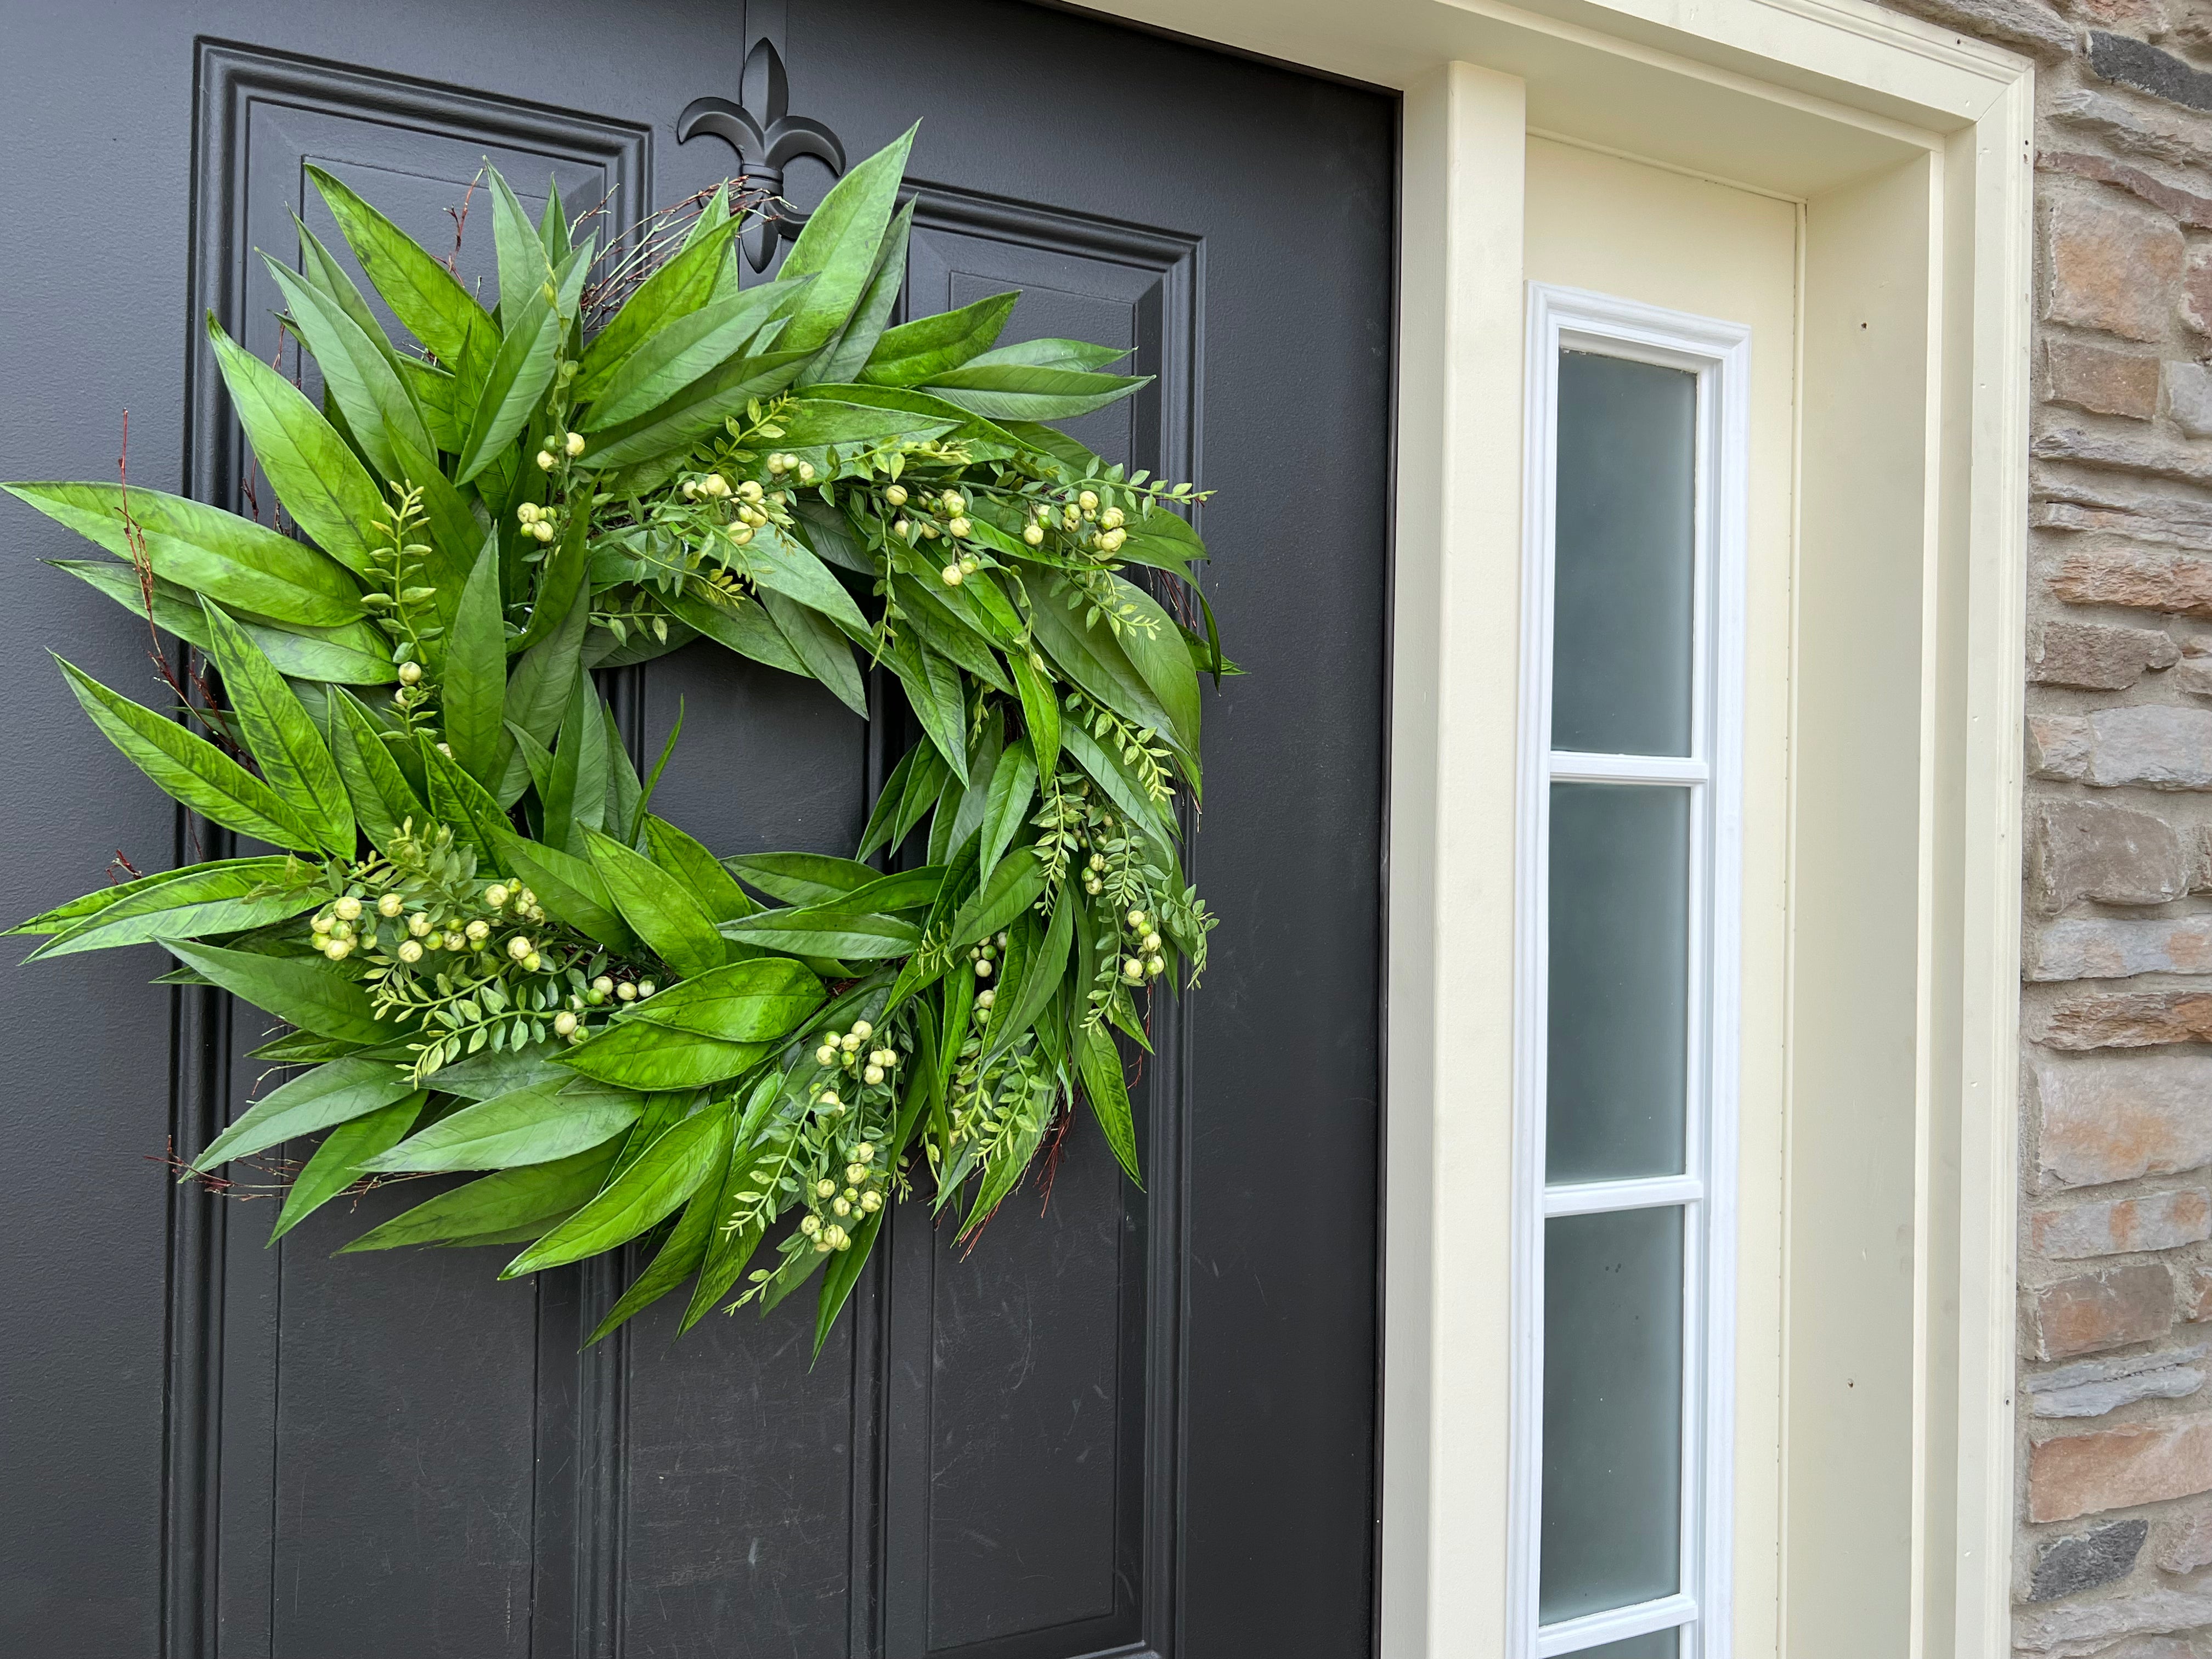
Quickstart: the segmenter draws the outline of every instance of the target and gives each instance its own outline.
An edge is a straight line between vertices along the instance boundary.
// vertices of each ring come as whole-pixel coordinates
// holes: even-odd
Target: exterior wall
[[[2038,1659],[2191,1659],[2212,1654],[2212,0],[1889,0],[1899,9],[2028,52],[2039,60],[2037,328],[2027,696],[2018,1443],[2014,1646]]]

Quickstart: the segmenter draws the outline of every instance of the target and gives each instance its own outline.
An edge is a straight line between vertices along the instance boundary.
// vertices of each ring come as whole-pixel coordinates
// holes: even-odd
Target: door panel
[[[746,1653],[1054,1659],[1104,1651],[1350,1656],[1371,1643],[1379,811],[1394,104],[1385,97],[1002,0],[755,2],[753,21],[784,49],[794,111],[828,121],[857,159],[921,116],[907,315],[1022,288],[1007,339],[1068,334],[1125,347],[1154,386],[1069,428],[1107,458],[1221,490],[1202,510],[1225,645],[1255,672],[1208,703],[1206,824],[1189,862],[1224,921],[1200,994],[1160,1002],[1136,1099],[1147,1185],[1124,1182],[1087,1116],[968,1249],[904,1206],[838,1329],[811,1359],[812,1304],[708,1320],[680,1342],[665,1305],[586,1352],[579,1344],[640,1263],[604,1261],[501,1285],[495,1250],[333,1258],[343,1241],[437,1189],[412,1181],[330,1208],[265,1249],[273,1206],[172,1194],[166,1294],[104,1300],[134,1239],[138,1279],[164,1283],[159,1182],[103,1192],[118,1159],[204,1141],[265,1084],[228,1006],[200,991],[161,1004],[96,961],[68,986],[123,1018],[86,1026],[78,1067],[20,1055],[52,1100],[7,1109],[29,1157],[70,1157],[76,1184],[36,1200],[37,1226],[101,1243],[76,1275],[27,1230],[9,1259],[69,1291],[4,1345],[13,1411],[69,1441],[68,1389],[87,1396],[86,1421],[152,1424],[132,1443],[155,1476],[106,1471],[98,1504],[63,1504],[69,1465],[6,1452],[63,1522],[0,1545],[25,1591],[0,1603],[0,1646],[211,1659]],[[190,292],[159,258],[129,271],[128,313],[161,318],[166,347],[67,377],[61,333],[0,343],[48,424],[71,429],[164,373],[202,307],[272,356],[276,296],[253,250],[289,250],[308,160],[339,173],[434,246],[487,155],[530,198],[553,175],[572,207],[611,197],[618,226],[735,169],[726,146],[673,140],[674,115],[695,95],[734,95],[749,33],[740,9],[662,0],[610,13],[564,0],[394,4],[368,45],[312,9],[209,0],[197,44],[167,7],[134,8],[128,64],[102,59],[131,162],[171,180],[174,210],[143,213],[138,245],[194,249]],[[684,735],[656,805],[720,852],[851,848],[902,720],[879,685],[874,729],[812,685],[697,646],[618,678],[615,699],[632,746],[650,758],[682,710]],[[24,913],[94,878],[82,848],[145,819],[142,793],[58,708],[19,773],[97,799],[106,826],[30,859],[5,884]],[[191,492],[244,505],[237,433],[197,343],[187,404],[170,423]],[[0,623],[13,647],[126,634],[128,621],[19,572]],[[90,42],[63,18],[38,27],[20,107],[60,110]],[[46,164],[46,222],[67,231],[114,151]],[[100,477],[104,435],[56,458],[9,472]],[[489,227],[477,217],[460,240],[463,281],[489,275]],[[94,1161],[50,1128],[72,1112],[105,1126]],[[132,480],[178,484],[135,440]],[[180,160],[196,100],[192,189]]]

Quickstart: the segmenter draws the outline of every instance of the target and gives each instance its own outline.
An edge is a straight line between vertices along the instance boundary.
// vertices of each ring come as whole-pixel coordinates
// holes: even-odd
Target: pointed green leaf
[[[738,556],[744,569],[762,587],[781,593],[827,616],[856,635],[866,635],[870,625],[846,586],[811,552],[795,540],[782,538],[771,526],[762,527]]]
[[[380,849],[386,849],[410,820],[419,830],[429,823],[428,810],[399,768],[371,718],[351,695],[341,691],[337,697],[332,729],[331,752],[362,832]]]
[[[498,272],[500,301],[497,314],[501,325],[511,325],[531,297],[535,296],[553,278],[553,269],[539,233],[506,179],[495,167],[487,167],[486,171],[492,203],[493,231]]]
[[[773,1043],[734,1043],[634,1019],[617,1021],[587,1041],[562,1053],[561,1061],[585,1076],[621,1087],[647,1091],[696,1089],[740,1076],[769,1056]]]
[[[981,829],[981,842],[979,853],[979,878],[987,880],[1025,820],[1039,781],[1037,767],[1026,742],[1018,741],[1003,751],[991,777]]]
[[[856,378],[866,382],[901,386],[917,386],[986,351],[996,340],[1021,295],[1018,291],[992,295],[957,309],[901,325],[884,332]]]
[[[283,798],[208,741],[91,678],[66,660],[56,657],[82,707],[114,745],[173,799],[222,827],[282,847],[307,849],[320,845],[319,830],[301,818]]]
[[[716,1227],[718,1182],[711,1178],[702,1182],[684,1206],[684,1212],[649,1266],[627,1288],[592,1332],[586,1346],[598,1342],[652,1303],[677,1288],[702,1264]]]
[[[496,784],[505,767],[503,720],[507,690],[507,659],[501,587],[500,557],[495,538],[488,538],[464,588],[444,647],[440,687],[444,735],[457,764],[487,787]]]
[[[769,909],[720,924],[721,935],[742,943],[805,957],[869,962],[907,955],[918,948],[922,935],[912,923],[894,916],[825,908]]]
[[[635,938],[620,915],[596,870],[587,860],[509,833],[502,837],[495,851],[497,863],[534,890],[541,903],[554,918],[580,930],[612,951],[626,953],[636,948]]]
[[[684,977],[708,974],[725,962],[723,942],[714,924],[681,884],[638,853],[604,835],[585,830],[591,859],[626,921],[651,949]]]
[[[1033,753],[1041,779],[1054,776],[1058,763],[1061,724],[1059,703],[1048,678],[1029,662],[1025,653],[1018,651],[1008,655],[1008,665],[1017,686]]]
[[[757,603],[740,595],[729,595],[718,589],[710,593],[690,584],[676,596],[663,596],[663,601],[675,616],[698,632],[737,653],[793,674],[811,677],[808,666]]]
[[[769,588],[763,588],[760,601],[782,635],[805,664],[808,672],[834,692],[845,705],[864,719],[867,717],[866,690],[847,638],[823,615]]]
[[[1079,370],[1094,370],[1132,355],[1129,349],[1072,339],[1047,337],[1030,339],[983,352],[971,361],[969,367],[978,368],[1008,364]]]
[[[341,627],[362,617],[358,585],[343,567],[321,552],[253,521],[178,496],[138,488],[92,483],[21,482],[0,487],[128,562],[132,560],[131,530],[141,533],[148,561],[156,575],[273,622],[318,627]]]
[[[558,347],[568,320],[542,294],[533,295],[519,313],[486,369],[456,468],[455,483],[467,483],[501,458],[537,411],[555,373]]]
[[[639,347],[678,319],[688,315],[707,302],[720,264],[726,259],[730,242],[744,222],[726,213],[717,221],[702,215],[692,240],[673,258],[647,278],[586,346],[573,393],[580,404],[596,400],[612,375]]]
[[[1076,1044],[1076,1060],[1085,1093],[1109,1146],[1133,1184],[1142,1189],[1133,1120],[1121,1058],[1112,1036],[1103,1025],[1085,1026]]]
[[[1073,918],[1080,901],[1064,890],[1056,897],[1051,919],[1036,950],[1030,953],[1010,983],[1000,985],[993,1012],[986,1056],[1003,1052],[1034,1024],[1060,987],[1066,975],[1073,937]]]
[[[356,847],[355,818],[335,762],[313,721],[282,676],[235,623],[211,600],[203,600],[214,659],[223,677],[224,691],[242,738],[260,768],[264,780],[317,835],[325,850],[350,860]]]
[[[632,1019],[731,1042],[764,1042],[785,1036],[823,1003],[825,996],[819,981],[803,964],[783,957],[764,957],[726,966],[672,987],[636,1005]]]
[[[331,173],[310,163],[306,171],[329,208],[362,269],[398,319],[447,367],[467,371],[487,356],[499,332],[489,316],[445,265]]]
[[[362,1178],[363,1164],[404,1136],[420,1115],[428,1094],[417,1091],[387,1106],[333,1127],[289,1188],[283,1210],[268,1242],[272,1245],[326,1201],[343,1194]]]
[[[317,866],[283,857],[226,860],[167,873],[167,877],[87,915],[31,953],[25,961],[140,943],[245,931],[286,920],[317,907],[330,896],[327,880]]]
[[[607,1141],[637,1120],[644,1107],[641,1095],[565,1076],[471,1104],[433,1123],[404,1141],[368,1159],[362,1167],[372,1171],[447,1171],[501,1169],[553,1162]]]
[[[383,495],[374,479],[313,404],[282,374],[233,342],[210,313],[206,322],[208,337],[233,404],[262,468],[287,512],[316,544],[362,578],[373,575],[377,521],[386,513]]]
[[[729,872],[701,843],[670,822],[648,814],[643,822],[648,852],[655,863],[685,887],[711,922],[718,922],[750,914],[757,908]]]
[[[294,325],[324,374],[325,385],[370,462],[389,482],[420,482],[435,469],[436,447],[420,412],[380,338],[373,339],[338,303],[276,260],[264,258],[285,299]]]
[[[848,382],[856,379],[882,337],[895,307],[903,293],[910,234],[916,202],[910,200],[898,210],[883,235],[868,281],[848,320],[809,371],[799,378],[802,386],[811,381]]]
[[[787,346],[810,351],[821,346],[842,329],[857,305],[874,267],[877,252],[891,216],[915,130],[910,127],[897,141],[848,169],[811,215],[782,266],[784,276],[813,274],[818,277],[783,337]]]
[[[734,857],[724,861],[729,872],[750,886],[791,906],[831,904],[845,895],[875,882],[882,873],[866,864],[825,854],[801,853],[775,853]]]
[[[501,1276],[509,1278],[591,1256],[637,1236],[682,1204],[727,1158],[732,1126],[728,1107],[715,1105],[675,1123],[653,1141],[637,1160],[568,1220],[513,1261]]]
[[[947,935],[954,948],[963,948],[1006,927],[1042,894],[1046,876],[1043,863],[1024,848],[1008,854],[955,915]]]
[[[503,1242],[525,1227],[551,1224],[574,1211],[598,1190],[616,1153],[611,1145],[584,1151],[558,1162],[499,1172],[442,1194],[376,1227],[343,1247],[341,1253],[381,1249],[406,1245]]]
[[[389,1105],[416,1092],[406,1069],[386,1060],[358,1056],[332,1060],[286,1083],[255,1103],[193,1160],[190,1170],[199,1171],[352,1120]],[[240,952],[210,952],[224,956],[245,955]],[[308,969],[332,979],[320,969]]]
[[[1007,363],[980,364],[971,363],[939,373],[928,382],[926,389],[958,405],[990,418],[1044,421],[1065,419],[1085,414],[1122,398],[1148,383],[1154,377],[1103,374],[1068,368]]]
[[[799,285],[777,282],[748,289],[674,319],[639,344],[597,391],[578,428],[588,433],[597,432],[642,416],[745,350],[782,306],[795,302]]]
[[[738,357],[690,384],[653,409],[597,434],[579,463],[587,468],[627,467],[687,453],[705,435],[718,430],[729,417],[741,414],[750,401],[780,392],[790,384],[810,353],[779,346],[757,355]]]
[[[405,1029],[378,1020],[368,995],[356,981],[316,957],[267,956],[256,952],[175,940],[165,942],[171,952],[215,984],[281,1019],[328,1037],[370,1044],[387,1043]]]
[[[240,620],[239,624],[258,649],[288,678],[356,685],[390,684],[397,677],[384,637],[364,622],[324,629]],[[156,575],[154,579],[151,619],[155,626],[206,651],[212,648],[206,620],[198,594]],[[149,616],[145,590],[137,573],[126,565],[106,562],[52,560],[46,562],[83,580],[143,619]]]

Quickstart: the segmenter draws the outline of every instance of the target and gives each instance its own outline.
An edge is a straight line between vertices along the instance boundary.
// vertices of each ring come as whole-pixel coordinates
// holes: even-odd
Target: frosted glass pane
[[[1655,1632],[1592,1648],[1577,1650],[1571,1659],[1678,1659],[1680,1651],[1679,1627]]]
[[[1570,349],[1559,360],[1553,645],[1553,745],[1559,750],[1681,757],[1691,752],[1696,376],[1686,371]]]
[[[1686,787],[1559,782],[1551,790],[1549,977],[1547,1180],[1554,1183],[1683,1172],[1687,1053],[1689,799]]]
[[[1683,1212],[1676,1206],[1552,1218],[1546,1223],[1540,1618],[1548,1623],[1656,1599],[1679,1589],[1682,1385]]]

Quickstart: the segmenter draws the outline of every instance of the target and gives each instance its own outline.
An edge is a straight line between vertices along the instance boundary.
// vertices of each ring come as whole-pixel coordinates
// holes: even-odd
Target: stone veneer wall
[[[2038,1659],[2212,1659],[2212,0],[1889,0],[1901,10],[2026,52],[2038,61],[2038,313],[2030,570],[2024,972],[2015,1651]]]

